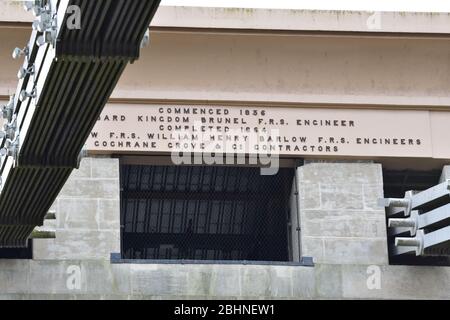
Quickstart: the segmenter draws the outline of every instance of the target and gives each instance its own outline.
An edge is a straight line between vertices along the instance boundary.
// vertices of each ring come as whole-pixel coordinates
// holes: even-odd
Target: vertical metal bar
[[[295,196],[297,200],[296,210],[297,224],[296,229],[298,240],[298,261],[301,261],[302,257],[301,240],[301,223],[300,212],[301,204],[300,195],[299,184],[300,180],[299,175],[299,170],[300,166],[295,168],[295,173],[294,177],[295,181],[294,188],[295,192]]]

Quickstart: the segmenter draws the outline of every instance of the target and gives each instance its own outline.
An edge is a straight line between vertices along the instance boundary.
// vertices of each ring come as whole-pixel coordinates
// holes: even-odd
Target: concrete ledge
[[[180,265],[236,265],[243,266],[247,265],[254,266],[292,266],[313,267],[314,265],[312,257],[302,257],[301,262],[280,262],[258,261],[239,261],[211,260],[206,261],[194,260],[154,260],[126,259],[122,259],[120,253],[111,253],[111,264],[140,264],[153,265],[157,264]]]
[[[359,11],[335,11],[313,10],[268,9],[234,8],[190,7],[174,6],[161,6],[158,11],[152,23],[152,27],[183,28],[230,29],[265,30],[305,31],[351,32],[388,33],[429,33],[449,34],[450,14],[446,13],[387,12],[379,12],[379,23],[373,27],[369,20],[375,12]],[[0,2],[0,22],[12,22],[16,23],[31,22],[33,18],[32,14],[25,12],[22,8],[22,3],[15,1],[6,0]]]
[[[205,265],[169,265],[165,264],[145,265],[111,264],[107,261],[79,260],[60,261],[56,260],[42,261],[29,260],[17,261],[0,260],[0,300],[5,299],[374,299],[396,299],[400,298],[415,299],[450,299],[450,267],[423,267],[360,265],[341,265],[319,264],[313,268],[297,266]]]
[[[450,33],[448,26],[450,19],[450,14],[446,13],[385,12],[378,13],[380,24],[374,29],[370,24],[369,20],[375,12],[359,11],[335,11],[313,10],[265,9],[229,8],[172,7],[161,6],[152,25],[156,27],[168,27],[226,29],[274,30],[297,31],[359,32],[367,32],[374,33],[378,32],[395,33],[441,33],[446,34]]]

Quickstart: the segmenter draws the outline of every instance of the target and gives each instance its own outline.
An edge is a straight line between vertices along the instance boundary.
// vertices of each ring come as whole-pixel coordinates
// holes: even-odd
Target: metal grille
[[[276,176],[261,176],[259,168],[227,167],[208,167],[150,166],[122,165],[121,170],[122,259],[244,260],[263,261],[287,261],[289,256],[287,235],[288,217],[288,199],[290,194],[294,173],[294,169],[281,169]]]
[[[441,170],[425,171],[417,171],[405,170],[401,171],[387,170],[383,170],[384,192],[386,198],[401,198],[405,196],[405,192],[412,190],[417,191],[422,191],[427,189],[439,183],[440,175],[441,177],[442,172]]]

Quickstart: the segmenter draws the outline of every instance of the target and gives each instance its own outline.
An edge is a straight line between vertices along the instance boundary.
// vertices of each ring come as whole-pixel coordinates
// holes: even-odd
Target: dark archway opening
[[[121,172],[121,254],[123,259],[168,260],[224,260],[243,261],[289,261],[288,235],[289,201],[295,169],[291,168],[280,168],[278,175],[268,176],[261,175],[260,167],[242,167],[121,165]]]

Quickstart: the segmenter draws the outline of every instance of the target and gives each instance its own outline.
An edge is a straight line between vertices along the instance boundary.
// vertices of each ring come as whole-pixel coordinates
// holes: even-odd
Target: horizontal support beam
[[[56,220],[56,212],[54,211],[49,211],[46,215],[44,219],[47,220]]]
[[[32,233],[30,237],[32,239],[55,239],[56,237],[56,232],[52,230],[35,229]]]
[[[249,250],[258,245],[258,240],[264,239],[264,243],[270,246],[272,245],[278,249],[280,248],[279,243],[284,241],[279,235],[266,235],[262,236],[252,235],[211,234],[169,234],[133,233],[125,232],[122,236],[124,248],[152,248],[159,247],[162,245],[172,245],[176,248],[191,248],[209,250]]]

